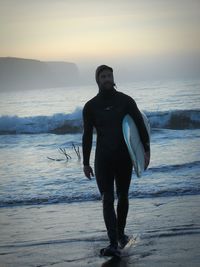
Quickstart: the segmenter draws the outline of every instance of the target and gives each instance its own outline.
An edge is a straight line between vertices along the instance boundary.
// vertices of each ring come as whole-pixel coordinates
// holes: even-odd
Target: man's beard
[[[115,83],[113,82],[105,82],[105,83],[99,86],[100,90],[110,90],[114,89]]]

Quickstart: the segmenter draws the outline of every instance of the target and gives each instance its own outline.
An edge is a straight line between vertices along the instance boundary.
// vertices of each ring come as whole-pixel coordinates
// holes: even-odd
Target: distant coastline
[[[55,87],[62,87],[72,85],[76,85],[80,83],[80,75],[78,67],[75,63],[60,61],[42,61],[33,59],[29,59],[10,57],[0,57],[0,91],[6,91],[22,89],[30,90],[31,89],[39,89]]]

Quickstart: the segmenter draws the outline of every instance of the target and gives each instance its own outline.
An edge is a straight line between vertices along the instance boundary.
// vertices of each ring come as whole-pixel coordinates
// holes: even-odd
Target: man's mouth
[[[109,82],[105,82],[104,85],[113,85],[113,83]]]

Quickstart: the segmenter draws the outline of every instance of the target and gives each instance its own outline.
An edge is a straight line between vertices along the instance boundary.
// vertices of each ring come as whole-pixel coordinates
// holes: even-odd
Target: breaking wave
[[[9,116],[5,115],[0,117],[0,134],[31,134],[50,133],[59,134],[74,133],[78,133],[82,132],[82,108],[77,108],[71,113],[67,114],[61,113],[55,114],[51,116],[37,116],[27,117]],[[150,122],[152,128],[175,129],[196,129],[200,128],[200,110],[173,110],[169,111],[145,112]]]
[[[5,207],[11,206],[42,205],[54,204],[65,203],[83,202],[90,201],[98,201],[102,200],[98,192],[94,193],[83,193],[77,196],[73,195],[74,196],[62,195],[53,195],[45,197],[40,197],[42,196],[34,197],[20,198],[5,199],[0,201],[0,208]],[[200,193],[200,188],[198,187],[188,187],[183,188],[169,188],[165,190],[147,191],[131,191],[129,194],[130,199],[139,198],[146,198],[167,197],[175,196],[194,195],[199,195]]]
[[[0,196],[0,207],[34,205],[43,205],[52,204],[81,202],[92,201],[99,201],[101,198],[95,183],[88,187],[88,183],[85,178],[80,184],[81,179],[65,180],[55,179],[54,180],[45,182],[39,186],[41,191],[33,193],[34,189],[34,184],[30,185],[32,193],[26,193],[26,190],[22,188],[22,191],[11,194],[10,193]],[[189,162],[182,164],[169,165],[150,168],[146,177],[146,183],[149,186],[145,186],[141,179],[136,179],[133,187],[130,187],[129,197],[132,199],[137,198],[146,198],[169,197],[173,196],[196,195],[200,195],[200,182],[195,182],[198,178],[198,175],[190,176],[189,180],[186,178],[185,182],[181,181],[178,184],[174,182],[174,176],[178,180],[177,172],[181,173],[181,171],[185,173],[189,170],[196,169],[195,174],[199,173],[200,161],[195,161],[193,162]],[[163,173],[167,173],[166,179],[171,180],[164,187],[157,184],[156,174],[163,175]],[[55,188],[53,191],[49,190],[49,185]],[[144,182],[145,177],[143,179]]]
[[[149,113],[149,112],[146,113],[148,118],[149,118],[150,122],[152,128],[156,128],[175,129],[196,129],[200,128],[200,110],[174,110],[170,111],[154,112]]]

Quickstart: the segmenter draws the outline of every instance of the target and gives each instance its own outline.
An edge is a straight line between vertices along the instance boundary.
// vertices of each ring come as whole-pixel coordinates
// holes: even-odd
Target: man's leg
[[[107,230],[108,237],[110,241],[111,246],[116,247],[116,249],[118,245],[117,238],[117,221],[115,212],[114,207],[114,192],[103,192],[102,198],[103,204],[103,214],[105,223]]]
[[[117,248],[118,243],[117,240],[117,220],[114,207],[114,175],[112,165],[113,164],[104,158],[99,158],[98,156],[95,161],[95,172],[97,184],[102,197],[103,209],[103,213],[104,221],[106,226],[108,237],[112,246]]]
[[[129,205],[128,194],[123,193],[119,193],[118,196],[117,213],[117,230],[118,236],[119,238],[123,236],[124,234],[124,230],[126,225],[126,221],[128,213]]]
[[[117,227],[118,237],[119,239],[123,237],[125,233],[124,232],[126,224],[127,215],[128,215],[129,204],[128,193],[130,185],[131,178],[132,172],[132,164],[130,160],[128,159],[121,161],[121,165],[117,165],[116,172],[116,186],[118,199],[117,210]]]

